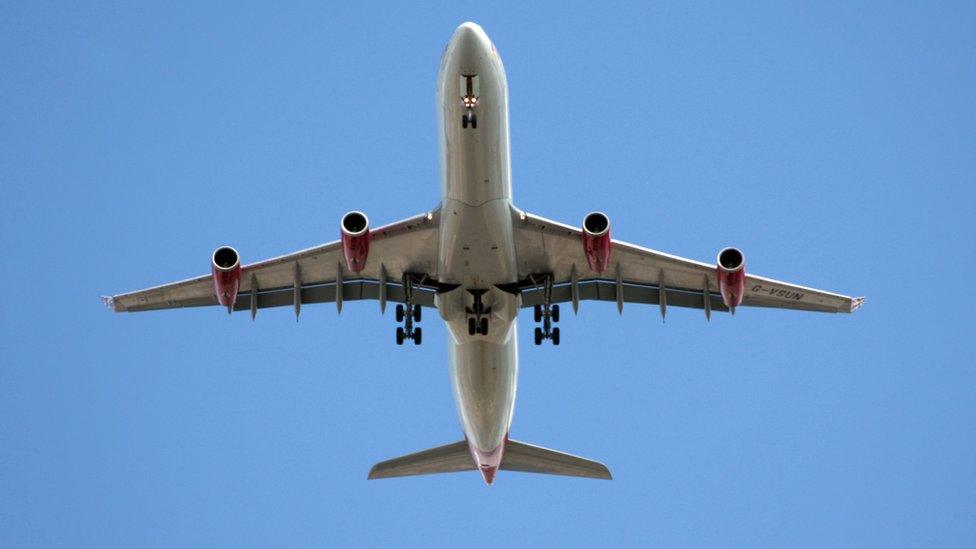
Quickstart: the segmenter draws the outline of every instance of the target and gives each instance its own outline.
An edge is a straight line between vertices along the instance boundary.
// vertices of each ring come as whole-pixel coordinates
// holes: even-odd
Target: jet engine
[[[601,212],[592,212],[585,216],[582,227],[584,252],[591,270],[597,273],[602,273],[608,265],[611,252],[611,239],[609,218]]]
[[[216,249],[212,256],[212,273],[215,294],[220,304],[227,307],[229,311],[234,307],[239,289],[241,277],[241,266],[238,252],[234,248],[227,246],[223,246]]]
[[[341,220],[341,238],[343,253],[347,267],[351,272],[359,273],[365,266],[369,250],[370,242],[369,224],[367,216],[363,213],[358,211],[352,211],[345,214]]]
[[[716,272],[720,291],[725,305],[734,313],[735,308],[742,303],[744,293],[746,273],[744,257],[741,251],[733,247],[728,247],[718,252]]]

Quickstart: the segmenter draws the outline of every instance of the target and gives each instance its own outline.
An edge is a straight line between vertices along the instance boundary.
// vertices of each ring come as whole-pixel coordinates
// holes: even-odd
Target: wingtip
[[[611,472],[607,466],[601,462],[593,462],[596,466],[592,472],[594,473],[588,478],[591,478],[601,480],[613,480]]]
[[[101,300],[103,304],[110,310],[114,312],[117,312],[115,301],[113,296],[101,296]]]
[[[382,473],[382,466],[385,462],[380,462],[373,465],[370,469],[367,476],[367,480],[373,480],[382,478],[386,478]]]
[[[865,295],[864,296],[852,298],[850,312],[852,313],[856,311],[862,307],[866,303],[866,299]]]

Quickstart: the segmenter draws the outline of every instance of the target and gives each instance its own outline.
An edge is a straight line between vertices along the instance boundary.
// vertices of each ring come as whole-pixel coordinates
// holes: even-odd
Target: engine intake
[[[733,247],[728,247],[718,252],[716,272],[720,291],[725,305],[734,313],[735,308],[741,304],[743,300],[746,274],[744,256],[741,251]]]
[[[241,268],[239,254],[233,247],[223,246],[216,249],[212,256],[212,273],[215,294],[220,304],[231,310],[235,304],[240,285],[241,273]]]
[[[370,241],[369,224],[367,216],[363,213],[358,211],[350,211],[343,216],[340,223],[342,248],[347,268],[351,271],[357,273],[361,272],[365,266],[369,251]]]
[[[611,251],[611,245],[610,222],[608,216],[600,212],[592,212],[585,216],[582,227],[584,252],[591,270],[597,273],[603,273],[609,263]]]

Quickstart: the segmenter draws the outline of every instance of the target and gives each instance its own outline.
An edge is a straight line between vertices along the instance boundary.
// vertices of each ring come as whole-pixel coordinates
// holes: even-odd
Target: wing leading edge
[[[722,312],[728,311],[719,292],[715,266],[653,250],[618,240],[613,240],[609,269],[598,275],[589,270],[582,244],[582,231],[578,228],[513,209],[520,282],[507,288],[521,292],[523,308],[544,303],[545,285],[538,283],[538,275],[551,276],[550,303],[573,302],[575,307],[582,300],[615,301],[621,310],[624,303],[657,304],[664,315],[667,306],[687,307]],[[856,311],[863,303],[865,298],[856,298],[747,274],[742,306],[776,308],[835,313]]]
[[[342,241],[336,241],[244,266],[235,310],[255,310],[260,308],[293,305],[297,303],[340,302],[347,300],[371,299],[405,302],[405,292],[402,280],[406,273],[424,273],[425,283],[419,284],[413,301],[419,305],[432,307],[438,286],[436,281],[439,211],[436,210],[371,230],[370,251],[365,268],[359,273],[343,273]],[[116,312],[134,312],[174,308],[218,305],[211,274],[134,292],[102,298],[106,305]]]

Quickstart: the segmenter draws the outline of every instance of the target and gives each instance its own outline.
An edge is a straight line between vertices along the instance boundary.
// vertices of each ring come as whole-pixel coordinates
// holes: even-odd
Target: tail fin
[[[500,469],[523,472],[604,479],[612,479],[610,472],[602,463],[509,439],[506,444]],[[461,441],[378,463],[371,469],[368,478],[375,479],[451,472],[477,470],[466,441]]]

